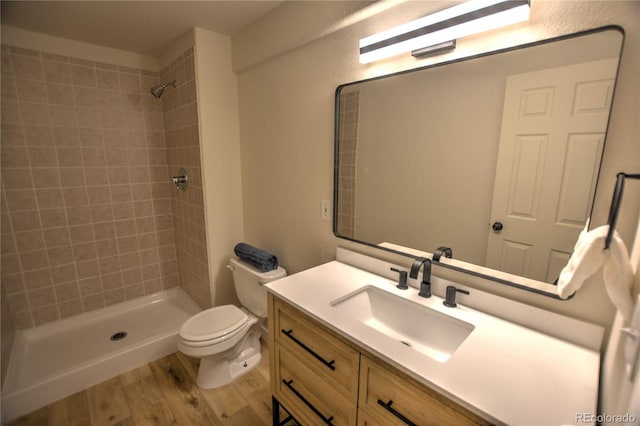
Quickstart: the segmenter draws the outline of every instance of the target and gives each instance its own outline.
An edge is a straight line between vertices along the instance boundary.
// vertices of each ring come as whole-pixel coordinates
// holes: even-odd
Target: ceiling
[[[221,34],[232,36],[279,5],[283,1],[216,0],[200,1],[30,1],[1,1],[1,24],[64,38],[158,57],[169,43],[193,27],[200,27]]]

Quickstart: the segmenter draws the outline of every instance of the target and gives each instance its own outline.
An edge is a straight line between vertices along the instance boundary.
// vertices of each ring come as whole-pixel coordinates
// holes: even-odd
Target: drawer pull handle
[[[412,422],[403,415],[390,406],[394,403],[390,399],[388,403],[386,403],[380,399],[376,402],[387,410],[392,414],[408,425],[412,426],[416,426],[416,424]]]
[[[326,366],[335,372],[335,360],[327,361],[299,340],[293,335],[293,329],[287,330],[281,329],[282,334],[283,333],[317,359]]]
[[[292,379],[288,381],[282,379],[282,382],[303,402],[318,416],[320,417],[325,424],[329,425],[333,425],[332,421],[334,416],[327,418],[312,404],[294,388],[292,384],[293,380]]]

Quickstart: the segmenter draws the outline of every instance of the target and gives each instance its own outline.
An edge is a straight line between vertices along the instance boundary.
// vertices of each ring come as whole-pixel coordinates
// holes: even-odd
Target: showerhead
[[[150,89],[150,92],[154,97],[159,98],[163,95],[164,91],[167,86],[172,86],[176,89],[176,80],[172,81],[158,86],[156,86]]]

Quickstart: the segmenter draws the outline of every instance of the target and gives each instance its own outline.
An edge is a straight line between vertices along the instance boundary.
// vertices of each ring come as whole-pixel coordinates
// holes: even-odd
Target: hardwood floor
[[[212,390],[200,390],[195,383],[198,360],[186,356],[178,352],[113,378],[47,406],[14,421],[10,425],[92,426],[113,425],[129,426],[152,425],[221,425],[258,426],[271,424],[272,420],[269,381],[269,355],[267,345],[262,343],[262,360],[256,368],[225,387]]]

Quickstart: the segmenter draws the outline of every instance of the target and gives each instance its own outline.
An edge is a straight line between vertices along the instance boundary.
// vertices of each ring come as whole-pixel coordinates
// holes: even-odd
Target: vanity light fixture
[[[420,50],[429,49],[432,45],[436,50],[426,51],[430,54],[441,51],[443,43],[452,43],[447,48],[454,48],[456,39],[528,20],[530,9],[530,0],[472,0],[359,40],[360,41],[360,63],[364,64],[383,59],[410,51],[416,56],[421,56]]]

